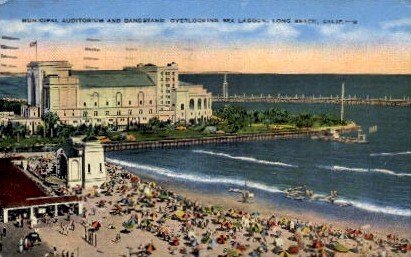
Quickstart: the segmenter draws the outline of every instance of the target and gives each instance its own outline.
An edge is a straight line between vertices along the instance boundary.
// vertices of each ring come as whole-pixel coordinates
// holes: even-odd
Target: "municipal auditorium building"
[[[62,123],[75,126],[83,124],[90,125],[115,126],[120,129],[125,129],[128,125],[143,124],[147,123],[152,117],[164,121],[191,123],[200,123],[210,118],[212,114],[211,94],[201,85],[195,85],[179,81],[179,72],[177,63],[171,63],[161,67],[151,64],[141,64],[131,67],[127,67],[122,70],[97,70],[73,71],[70,63],[66,61],[40,61],[27,64],[27,79],[28,105],[22,107],[22,117],[17,121],[21,124],[25,124],[32,133],[41,123],[40,117],[46,113],[53,112],[58,115]]]

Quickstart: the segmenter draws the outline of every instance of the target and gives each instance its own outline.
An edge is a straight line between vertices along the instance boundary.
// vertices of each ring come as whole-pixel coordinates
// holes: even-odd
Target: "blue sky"
[[[82,37],[93,36],[104,38],[136,38],[140,40],[149,42],[155,38],[162,38],[166,41],[205,40],[240,44],[258,41],[267,43],[284,41],[298,44],[305,43],[367,43],[402,44],[411,42],[411,2],[403,0],[380,1],[348,0],[331,1],[327,0],[298,1],[294,0],[280,1],[251,1],[247,0],[237,1],[221,1],[165,0],[121,1],[110,0],[104,1],[58,0],[10,0],[0,6],[1,34],[13,34],[24,38],[29,37],[48,39],[75,40]],[[358,20],[358,24],[336,25],[257,24],[156,24],[145,25],[135,24],[124,26],[107,24],[103,25],[89,24],[74,25],[58,24],[21,24],[20,19],[25,18],[78,18],[76,17],[107,18],[217,18],[266,18],[317,19],[320,23],[324,19]]]

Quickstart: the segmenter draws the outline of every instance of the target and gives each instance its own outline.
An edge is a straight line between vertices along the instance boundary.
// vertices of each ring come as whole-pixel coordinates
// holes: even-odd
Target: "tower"
[[[342,83],[341,94],[341,104],[340,117],[340,121],[342,122],[344,118],[344,92],[345,94],[344,82]]]
[[[227,77],[227,73],[225,73],[224,76],[224,80],[222,86],[222,90],[223,98],[228,98],[228,86]]]

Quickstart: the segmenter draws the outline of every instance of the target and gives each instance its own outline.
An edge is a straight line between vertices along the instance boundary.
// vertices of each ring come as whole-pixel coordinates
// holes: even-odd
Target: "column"
[[[58,215],[58,206],[56,203],[54,206],[54,216],[57,217]]]
[[[82,215],[83,213],[83,205],[80,201],[78,204],[78,215]]]
[[[4,223],[8,223],[8,209],[4,208],[3,211],[3,221]]]
[[[34,207],[30,207],[30,220],[32,220],[35,216],[34,211]]]

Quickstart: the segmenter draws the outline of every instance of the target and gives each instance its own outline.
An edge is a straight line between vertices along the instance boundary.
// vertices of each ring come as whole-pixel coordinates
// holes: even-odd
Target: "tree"
[[[50,131],[50,137],[53,137],[53,131],[56,126],[60,120],[57,114],[52,112],[47,112],[49,113],[44,114],[42,118],[45,124],[45,132]]]
[[[27,128],[24,126],[20,124],[17,124],[13,126],[13,133],[16,137],[17,138],[17,142],[21,141],[20,140],[20,136],[24,135],[27,131]]]

